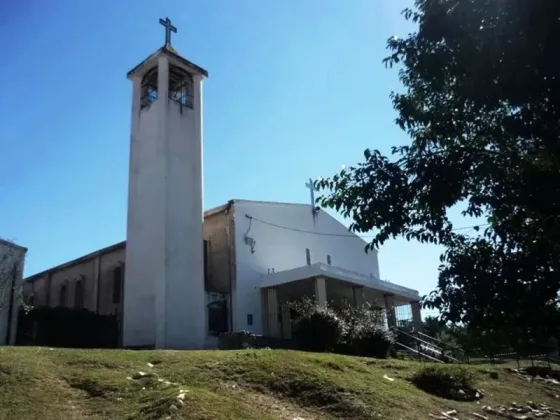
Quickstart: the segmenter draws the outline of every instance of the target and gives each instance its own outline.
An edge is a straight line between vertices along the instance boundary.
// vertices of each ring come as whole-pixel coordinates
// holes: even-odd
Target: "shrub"
[[[256,335],[249,331],[242,330],[244,331],[233,332],[229,332],[220,334],[218,340],[218,348],[225,350],[231,350],[251,348],[255,347]]]
[[[119,343],[119,326],[115,315],[100,315],[84,309],[56,308],[41,308],[29,310],[20,309],[16,342],[17,345],[30,345],[56,347],[85,348],[116,348]]]
[[[383,358],[388,357],[394,340],[391,332],[376,326],[372,326],[362,330],[360,334],[352,337],[345,342],[346,351],[343,350],[344,353],[360,356]]]
[[[322,352],[327,351],[334,351],[338,353],[374,357],[387,357],[394,341],[392,333],[384,328],[382,311],[372,309],[368,307],[357,309],[349,305],[339,307],[319,306],[312,300],[306,298],[301,301],[291,303],[290,307],[295,311],[294,328],[294,336],[303,350]]]
[[[310,299],[307,298],[290,304],[291,309],[295,312],[293,335],[297,339],[302,350],[314,351],[318,352],[327,351],[333,351],[340,342],[344,328],[343,321],[334,310],[326,306],[318,305]]]
[[[384,327],[384,322],[383,311],[366,306],[358,309],[348,305],[339,310],[345,325],[345,330],[340,345],[340,352],[353,355],[384,358],[387,357],[394,341],[393,333]]]
[[[477,398],[478,392],[474,387],[474,376],[471,371],[464,367],[454,366],[427,366],[416,372],[412,378],[412,382],[420,389],[431,394],[444,398],[456,400],[473,400]]]

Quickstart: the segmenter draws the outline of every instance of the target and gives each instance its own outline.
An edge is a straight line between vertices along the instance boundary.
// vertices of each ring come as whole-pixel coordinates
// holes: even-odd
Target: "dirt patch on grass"
[[[538,376],[545,378],[552,378],[560,380],[560,370],[556,370],[546,366],[532,366],[521,369],[518,369],[518,371],[529,376],[535,377]],[[0,369],[1,371],[1,366]]]
[[[156,399],[150,399],[146,398],[144,402],[143,406],[140,411],[141,418],[147,420],[153,420],[166,418],[168,416],[172,413],[178,411],[178,408],[176,404],[176,399],[170,396],[165,397],[161,397]]]
[[[300,407],[287,401],[281,400],[269,394],[252,392],[249,392],[244,395],[250,402],[253,405],[265,412],[273,415],[281,420],[291,420],[300,418],[307,420],[315,420],[319,418]]]
[[[118,392],[118,388],[114,387],[108,386],[97,381],[89,379],[82,379],[75,378],[71,379],[67,379],[67,382],[70,387],[74,389],[80,390],[86,393],[88,397],[93,398],[110,398],[114,394]]]
[[[345,366],[334,362],[328,361],[324,362],[323,362],[320,364],[329,369],[340,371],[345,371],[349,369]]]
[[[344,418],[363,417],[366,413],[366,405],[354,394],[350,391],[341,387],[338,387],[312,379],[293,377],[272,379],[266,384],[266,388],[274,393],[282,397],[290,399],[305,407],[318,408]]]
[[[0,375],[4,374],[5,375],[9,375],[12,373],[12,369],[8,366],[3,364],[0,364]]]
[[[407,366],[405,365],[391,364],[393,363],[387,363],[380,366],[382,367],[380,368],[384,369],[397,370],[395,371],[403,370],[407,370],[411,369]]]
[[[12,375],[12,370],[7,366],[3,365],[0,365],[0,386],[7,384],[10,379],[11,373]]]
[[[114,363],[109,362],[105,361],[95,360],[69,360],[65,362],[69,366],[82,368],[93,369],[117,369],[121,367]]]

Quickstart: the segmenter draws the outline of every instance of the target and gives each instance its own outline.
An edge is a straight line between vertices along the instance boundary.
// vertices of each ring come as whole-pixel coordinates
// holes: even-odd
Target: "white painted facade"
[[[201,348],[205,346],[206,332],[203,250],[202,142],[202,80],[206,73],[177,55],[165,46],[129,73],[133,88],[126,258],[123,324],[123,345],[127,347],[154,346],[158,348]],[[191,73],[193,80],[193,108],[185,106],[168,97],[169,70],[172,65]],[[141,107],[142,81],[145,74],[157,65],[157,99],[147,107]]]
[[[0,345],[9,345],[14,344],[16,335],[18,315],[20,306],[20,300],[22,285],[22,278],[26,253],[27,249],[7,241],[0,240]]]
[[[342,224],[324,211],[320,211],[313,217],[311,206],[302,204],[274,203],[234,200],[234,211],[236,272],[236,279],[233,302],[233,320],[234,330],[248,330],[261,334],[261,307],[260,288],[264,278],[273,272],[279,272],[317,263],[329,264],[359,274],[366,280],[371,277],[371,286],[375,288],[375,283],[380,277],[377,251],[365,252],[365,241],[351,232]],[[247,325],[248,314],[252,315],[253,325]],[[310,261],[307,261],[307,253],[309,249]],[[250,244],[254,242],[252,250]]]

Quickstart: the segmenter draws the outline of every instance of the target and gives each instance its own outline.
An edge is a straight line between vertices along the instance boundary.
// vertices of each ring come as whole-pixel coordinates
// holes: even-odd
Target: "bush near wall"
[[[411,379],[416,386],[424,391],[443,398],[464,401],[473,401],[476,399],[481,398],[482,394],[478,390],[474,388],[474,375],[472,371],[463,366],[449,365],[438,365],[436,366],[431,365],[420,368]]]
[[[367,306],[360,308],[355,308],[349,305],[338,307],[325,306],[317,305],[313,300],[305,299],[290,304],[296,315],[294,321],[294,335],[303,350],[322,352],[333,352],[352,355],[384,358],[388,356],[394,341],[392,333],[385,328],[383,322],[383,311],[374,309]]]
[[[259,348],[282,349],[299,350],[301,348],[295,339],[288,339],[269,337],[255,334],[249,331],[238,331],[236,332],[231,332],[223,333],[218,336],[218,348],[222,350],[235,350],[251,348],[259,349]]]
[[[119,344],[119,330],[116,315],[100,315],[84,309],[79,310],[66,308],[36,308],[26,313],[23,309],[19,315],[16,345],[26,345],[79,348],[116,348]]]

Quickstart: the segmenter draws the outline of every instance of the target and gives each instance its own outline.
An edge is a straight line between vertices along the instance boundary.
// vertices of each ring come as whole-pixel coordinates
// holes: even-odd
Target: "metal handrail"
[[[433,357],[414,349],[403,344],[398,342],[395,343],[395,344],[402,347],[407,350],[412,352],[420,356],[428,359],[431,361],[439,363],[445,363],[441,360]]]
[[[461,362],[460,360],[454,357],[445,354],[446,351],[453,350],[460,350],[463,354],[463,362],[468,362],[467,354],[466,354],[465,350],[455,346],[450,346],[436,339],[433,340],[440,342],[443,346],[441,347],[422,339],[417,335],[421,335],[432,339],[434,338],[420,332],[416,332],[416,335],[413,335],[401,330],[397,327],[393,327],[392,330],[397,334],[401,334],[414,340],[418,344],[419,350],[421,344],[428,346],[436,353],[440,353],[442,359],[449,361],[456,362]],[[402,345],[401,343],[398,344]]]
[[[419,331],[416,333],[422,336],[427,337],[432,340],[446,347],[451,349],[458,350],[465,352],[466,351],[462,348],[458,346],[454,346],[443,342],[434,337],[430,336]]]
[[[412,335],[397,328],[395,328],[396,332],[399,334],[401,334],[411,338],[419,342],[430,346],[435,348],[437,350],[445,350],[443,349],[438,347],[428,342],[421,339],[416,336]]]
[[[442,350],[453,351],[455,351],[461,353],[461,354],[463,361],[468,363],[468,355],[465,349],[459,346],[456,346],[445,343],[440,340],[418,331],[417,333],[423,337],[427,337],[437,343],[441,346]],[[457,358],[452,357],[452,359],[459,361]]]

